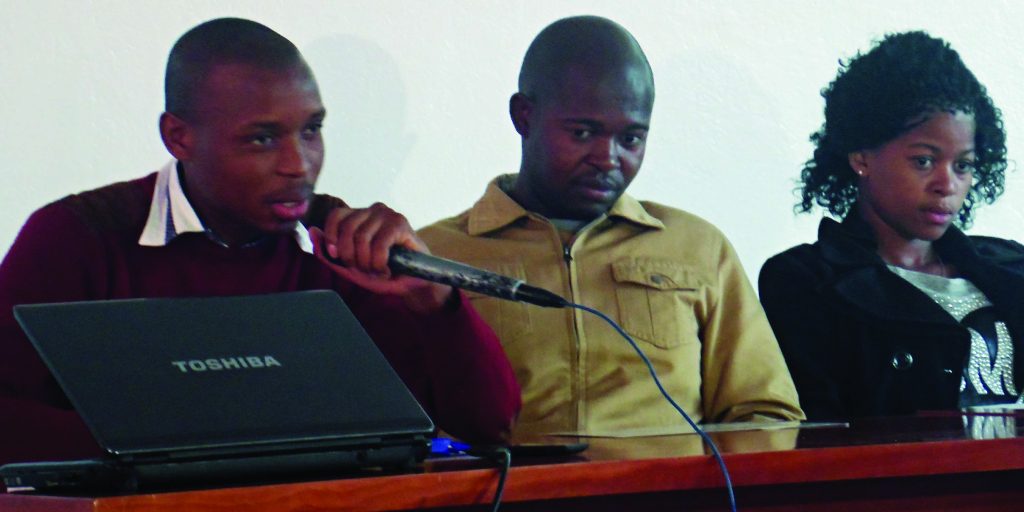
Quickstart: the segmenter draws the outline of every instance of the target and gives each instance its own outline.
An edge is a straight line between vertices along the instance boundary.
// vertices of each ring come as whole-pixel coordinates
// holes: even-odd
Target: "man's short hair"
[[[300,52],[293,43],[265,25],[249,20],[237,18],[220,18],[205,22],[193,28],[180,37],[170,51],[165,76],[165,110],[183,119],[192,119],[195,114],[195,94],[203,79],[214,66],[224,64],[243,64],[268,69],[289,69],[305,65]]]
[[[642,67],[647,74],[653,99],[654,84],[652,71],[646,56],[636,39],[623,27],[611,20],[596,16],[576,16],[558,20],[550,24],[537,35],[527,50],[520,71],[518,83],[519,92],[538,102],[544,94],[556,89],[567,69],[575,64],[594,71],[619,69],[624,65],[636,65]]]

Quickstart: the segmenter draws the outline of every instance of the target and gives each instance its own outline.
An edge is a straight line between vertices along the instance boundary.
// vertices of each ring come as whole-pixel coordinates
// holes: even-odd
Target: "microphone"
[[[570,303],[558,295],[543,289],[528,285],[524,281],[473,267],[465,264],[415,251],[399,246],[393,246],[390,250],[388,265],[392,272],[411,276],[490,296],[508,300],[524,302],[540,306],[562,308]]]

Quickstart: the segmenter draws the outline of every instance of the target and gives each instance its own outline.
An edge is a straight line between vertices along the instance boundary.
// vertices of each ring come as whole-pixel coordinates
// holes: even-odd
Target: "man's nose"
[[[282,175],[293,177],[304,177],[308,175],[312,168],[312,160],[311,156],[298,137],[289,137],[282,142],[278,158],[277,172]]]
[[[609,172],[619,167],[619,149],[617,140],[613,137],[604,137],[596,139],[591,149],[591,163],[603,172]]]

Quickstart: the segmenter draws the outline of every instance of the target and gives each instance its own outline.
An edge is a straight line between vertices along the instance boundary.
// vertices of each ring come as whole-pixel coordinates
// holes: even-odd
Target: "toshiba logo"
[[[252,356],[220,358],[200,359],[176,361],[172,361],[171,364],[183,373],[213,371],[244,369],[256,369],[282,366],[283,365],[272,356],[269,355],[265,356]]]

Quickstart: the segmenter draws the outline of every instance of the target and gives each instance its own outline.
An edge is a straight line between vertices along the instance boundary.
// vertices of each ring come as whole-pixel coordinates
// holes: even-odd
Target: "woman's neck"
[[[862,210],[861,213],[872,229],[877,245],[877,253],[887,264],[914,271],[946,277],[952,277],[954,273],[948,264],[944,262],[936,249],[933,241],[920,239],[909,239],[880,221],[879,219],[870,219],[872,212]],[[872,220],[879,220],[879,222],[872,222]]]

